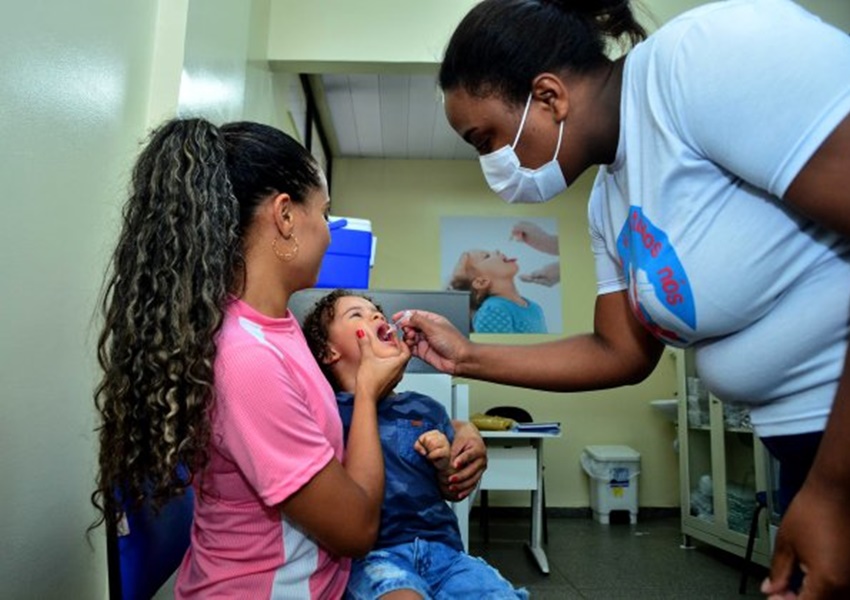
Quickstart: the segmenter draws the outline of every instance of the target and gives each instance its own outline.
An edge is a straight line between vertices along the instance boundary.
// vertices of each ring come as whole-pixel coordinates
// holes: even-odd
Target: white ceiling
[[[475,159],[477,155],[472,147],[465,143],[450,127],[445,117],[441,95],[433,75],[359,74],[323,74],[319,79],[318,97],[322,98],[326,108],[323,125],[328,131],[334,156],[349,157],[428,159]]]

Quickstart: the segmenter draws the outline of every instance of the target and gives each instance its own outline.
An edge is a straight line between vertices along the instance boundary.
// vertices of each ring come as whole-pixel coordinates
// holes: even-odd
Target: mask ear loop
[[[564,128],[565,120],[562,120],[560,124],[558,141],[554,155],[552,160],[556,160],[558,156],[561,146]]]
[[[520,125],[511,148],[515,149],[525,124],[526,120],[531,104],[532,97],[533,93],[530,91],[528,98],[522,117]]]
[[[533,95],[533,91],[529,95],[521,120],[516,136],[511,148],[514,150],[518,142],[528,115]],[[553,160],[557,159],[562,142],[565,120],[562,120],[559,128],[559,134],[555,152],[553,158]]]

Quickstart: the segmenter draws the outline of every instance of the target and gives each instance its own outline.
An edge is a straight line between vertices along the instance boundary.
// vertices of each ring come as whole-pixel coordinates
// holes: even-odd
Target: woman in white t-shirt
[[[647,38],[625,0],[484,0],[469,12],[452,35],[439,73],[447,117],[457,133],[478,150],[484,175],[491,188],[507,202],[544,202],[554,197],[589,168],[600,165],[587,210],[599,285],[592,333],[537,345],[485,345],[468,342],[437,315],[415,312],[406,329],[414,353],[440,369],[465,377],[548,390],[579,391],[637,383],[652,373],[665,344],[694,347],[700,376],[719,398],[749,403],[754,428],[781,463],[783,493],[790,502],[781,526],[770,576],[762,590],[777,597],[795,587],[791,570],[799,564],[807,574],[803,588],[806,599],[850,595],[850,462],[845,458],[850,429],[850,379],[845,359],[850,316],[850,38],[787,0],[731,0],[698,7],[671,21]],[[624,56],[609,59],[604,50],[623,37],[634,45]]]

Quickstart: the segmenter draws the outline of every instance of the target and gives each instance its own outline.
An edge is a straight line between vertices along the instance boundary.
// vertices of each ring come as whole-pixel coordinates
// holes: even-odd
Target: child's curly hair
[[[323,373],[334,389],[338,391],[338,383],[330,365],[325,362],[328,356],[328,337],[329,327],[336,314],[336,302],[343,297],[360,297],[374,304],[379,311],[383,313],[383,308],[370,297],[364,294],[346,289],[339,288],[330,292],[316,301],[309,313],[305,316],[302,328],[309,348],[316,359]]]

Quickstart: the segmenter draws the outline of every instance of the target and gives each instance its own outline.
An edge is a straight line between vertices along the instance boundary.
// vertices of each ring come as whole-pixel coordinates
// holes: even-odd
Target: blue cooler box
[[[331,230],[331,242],[322,263],[316,288],[327,288],[368,289],[370,268],[373,262],[375,239],[371,232],[371,224],[369,220],[363,219],[336,217],[331,216],[329,226]]]

